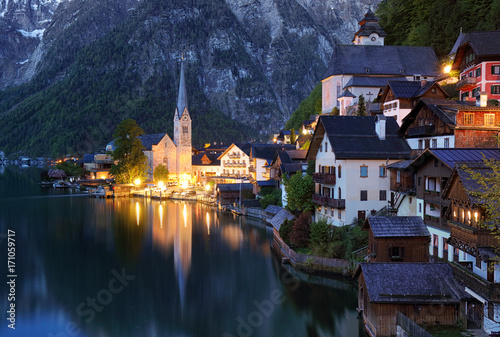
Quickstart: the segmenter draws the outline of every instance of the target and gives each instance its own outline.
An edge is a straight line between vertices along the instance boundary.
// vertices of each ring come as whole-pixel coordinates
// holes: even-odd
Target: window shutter
[[[495,74],[495,71],[493,70],[495,70],[494,66],[491,66],[491,74]]]

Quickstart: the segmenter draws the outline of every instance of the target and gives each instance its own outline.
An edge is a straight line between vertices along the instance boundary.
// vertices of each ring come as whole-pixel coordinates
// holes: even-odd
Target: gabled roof
[[[363,274],[369,298],[372,303],[401,303],[424,304],[459,304],[461,299],[471,297],[465,293],[464,286],[461,286],[454,278],[451,265],[444,263],[360,263],[360,270]]]
[[[383,91],[381,102],[385,102],[390,90],[396,99],[405,99],[417,98],[422,96],[432,88],[434,87],[441,91],[444,95],[444,97],[448,97],[448,95],[441,87],[437,82],[431,81],[427,81],[423,86],[421,81],[389,81]]]
[[[284,209],[281,209],[270,221],[271,224],[278,232],[282,224],[286,219],[291,220],[295,219],[295,216],[291,213]]]
[[[374,237],[430,237],[430,234],[426,226],[421,217],[417,216],[406,216],[408,217],[400,216],[389,217],[379,216],[373,216],[366,219],[363,225],[363,229],[367,230],[371,229]]]
[[[379,24],[380,19],[369,9],[362,20],[359,22],[360,28],[355,34],[355,36],[369,36],[373,33],[377,33],[380,37],[386,37],[387,35],[383,28]]]
[[[482,163],[467,163],[465,167],[457,165],[454,169],[443,191],[443,199],[449,198],[449,194],[451,190],[451,187],[459,181],[462,185],[468,197],[472,204],[477,205],[485,204],[485,200],[483,200],[473,193],[478,192],[484,192],[485,186],[473,178],[472,173],[479,174],[484,177],[490,177],[493,173],[492,168],[488,167]]]
[[[411,165],[414,168],[418,167],[426,162],[427,158],[432,157],[439,159],[443,163],[451,170],[458,164],[463,163],[483,163],[483,158],[500,160],[500,148],[431,148],[425,150],[420,156],[415,159]]]
[[[410,166],[410,164],[414,161],[411,159],[407,159],[409,160],[404,160],[396,162],[387,166],[388,169],[392,169],[401,170],[405,169]]]
[[[274,158],[277,151],[286,150],[294,150],[296,145],[288,144],[257,144],[253,143],[251,149],[251,157],[253,158],[264,159],[270,163]]]
[[[343,93],[337,98],[350,97],[354,98],[357,97],[348,90],[348,89],[344,89]]]
[[[331,59],[324,79],[336,75],[347,75],[412,76],[416,74],[424,76],[437,76],[439,73],[439,63],[434,50],[430,47],[398,46],[351,45],[335,45]]]
[[[217,154],[211,153],[203,153],[204,152],[192,156],[192,165],[205,166],[220,166],[220,160],[217,159]],[[210,162],[209,164],[203,164],[202,158],[206,156]]]
[[[164,133],[160,133],[156,134],[148,134],[142,135],[139,137],[142,143],[146,150],[152,150],[152,145],[157,145],[163,138],[166,134]]]
[[[458,107],[464,107],[463,103],[458,105],[456,101],[454,101],[443,99],[427,98],[423,97],[425,98],[421,98],[414,108],[410,112],[407,116],[403,118],[401,127],[399,132],[402,136],[410,126],[416,119],[420,111],[425,107],[431,110],[440,119],[446,124],[451,127],[454,127],[456,124],[456,116],[458,111]]]
[[[217,159],[219,160],[225,155],[231,151],[235,147],[237,148],[247,155],[250,156],[250,153],[252,144],[243,142],[244,143],[234,143],[227,147],[224,152],[218,155]]]
[[[376,132],[376,116],[330,116],[324,115],[320,117],[307,157],[310,160],[315,158],[318,150],[319,146],[324,136],[327,136],[331,147],[337,159],[406,159],[410,157],[411,150],[405,139],[398,136],[398,125],[396,121],[393,117],[386,117],[386,134],[385,139],[380,139]]]
[[[83,159],[82,157],[82,162],[85,163],[92,163],[94,160],[94,154],[84,154]]]
[[[292,160],[306,160],[307,154],[307,150],[293,149],[295,150],[287,150],[285,151],[289,156]]]
[[[265,210],[266,213],[274,214],[275,215],[279,213],[283,208],[279,206],[273,205],[269,205]]]
[[[476,57],[491,58],[500,57],[500,44],[492,41],[500,41],[500,30],[495,31],[476,31],[460,34],[450,54],[451,55],[455,54],[452,66],[452,70],[458,70],[468,48],[471,48],[476,55]]]

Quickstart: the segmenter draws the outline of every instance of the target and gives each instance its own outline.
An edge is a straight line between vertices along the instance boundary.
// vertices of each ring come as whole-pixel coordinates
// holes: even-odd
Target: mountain
[[[72,0],[65,1],[35,0],[30,1],[0,0],[0,24],[11,32],[10,38],[0,41],[0,66],[2,70],[0,100],[0,147],[8,152],[23,151],[28,154],[47,155],[88,152],[101,147],[112,138],[113,129],[123,118],[133,118],[149,133],[166,131],[171,133],[180,61],[184,57],[188,88],[189,106],[193,121],[193,137],[196,144],[212,141],[232,141],[264,138],[282,128],[292,112],[322,78],[335,42],[350,43],[358,23],[368,8],[369,0],[347,1],[326,0],[320,4],[313,0]]]

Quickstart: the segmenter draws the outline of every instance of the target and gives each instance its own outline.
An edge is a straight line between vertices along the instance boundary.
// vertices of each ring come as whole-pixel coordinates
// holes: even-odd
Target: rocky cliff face
[[[7,111],[12,115],[20,111],[17,106],[55,84],[75,78],[64,85],[65,88],[76,82],[81,82],[72,92],[81,91],[86,82],[101,83],[115,76],[121,91],[126,86],[129,103],[117,98],[117,101],[109,102],[111,98],[106,98],[106,108],[130,103],[130,100],[145,100],[159,90],[174,91],[156,99],[175,98],[178,62],[183,55],[188,66],[188,92],[192,100],[190,106],[199,108],[200,113],[208,109],[219,110],[232,119],[247,126],[249,130],[257,130],[263,138],[270,133],[280,130],[303,98],[305,98],[322,77],[331,56],[332,47],[336,43],[350,43],[359,21],[367,11],[369,0],[68,0],[63,2],[54,0],[0,1],[0,27],[10,34],[3,34],[0,41],[0,88],[24,83],[31,84],[30,90],[23,90],[22,94],[9,91],[10,104],[0,105],[0,113]],[[132,117],[144,120],[146,132],[159,132],[158,123],[148,127],[147,120],[155,114],[146,108],[138,117],[126,109],[117,109],[116,117]],[[69,111],[84,111],[93,103],[83,99],[73,102],[70,110],[67,106],[69,99],[53,98]],[[29,119],[27,106],[23,111]],[[23,32],[32,32],[26,37]],[[162,86],[160,83],[173,82]]]

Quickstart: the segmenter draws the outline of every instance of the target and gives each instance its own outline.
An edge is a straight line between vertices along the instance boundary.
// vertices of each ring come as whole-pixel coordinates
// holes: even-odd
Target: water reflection
[[[23,253],[18,256],[20,293],[16,300],[19,307],[19,329],[13,332],[0,325],[0,335],[35,336],[64,333],[67,322],[75,322],[80,332],[77,336],[204,336],[223,336],[226,332],[236,337],[241,318],[246,321],[257,309],[256,304],[270,299],[273,292],[282,292],[284,302],[275,306],[271,315],[264,317],[260,325],[253,327],[252,336],[359,336],[360,323],[356,318],[356,290],[353,286],[341,281],[326,286],[302,281],[296,286],[285,279],[288,272],[270,251],[272,232],[263,224],[254,220],[234,217],[200,204],[132,199],[48,198],[30,199],[28,209],[25,199],[5,200],[5,194],[0,196],[0,229],[3,234],[9,228],[16,230],[17,239]],[[123,271],[135,278],[89,322],[75,309],[88,298],[96,298],[100,291],[107,288],[114,271]],[[0,287],[0,307],[6,308],[6,289],[4,283]],[[0,239],[0,249],[4,249],[5,240]],[[1,312],[0,319],[5,320],[5,313]],[[0,186],[7,183],[0,178]]]

